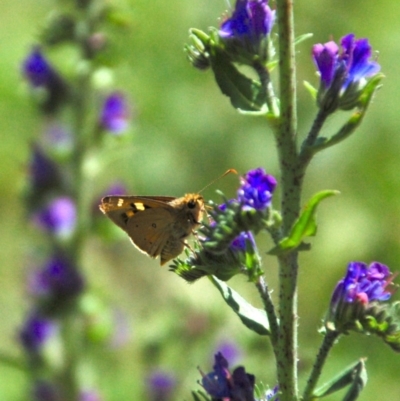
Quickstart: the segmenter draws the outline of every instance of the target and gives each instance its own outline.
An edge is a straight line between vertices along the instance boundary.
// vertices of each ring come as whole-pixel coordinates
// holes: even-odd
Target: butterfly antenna
[[[213,180],[200,190],[199,193],[203,192],[206,189],[220,179],[224,177],[229,174],[233,173],[234,174],[238,174],[238,172],[234,169],[228,169],[227,171],[220,176]]]

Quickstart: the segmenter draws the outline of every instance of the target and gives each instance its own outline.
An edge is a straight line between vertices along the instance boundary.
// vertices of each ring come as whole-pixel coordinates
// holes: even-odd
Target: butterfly
[[[139,250],[153,258],[160,256],[161,265],[176,257],[183,251],[185,244],[185,239],[200,225],[205,209],[204,199],[200,194],[192,193],[179,198],[160,196],[107,196],[102,199],[99,207],[101,211],[128,234],[132,242]]]
[[[154,258],[159,256],[161,265],[178,256],[183,250],[186,244],[185,239],[200,225],[206,209],[204,199],[199,193],[191,193],[179,198],[163,196],[107,196],[102,199],[99,208],[105,215],[126,232],[135,246],[142,252]],[[230,173],[238,174],[236,170],[230,169],[202,189],[202,191],[217,180]]]

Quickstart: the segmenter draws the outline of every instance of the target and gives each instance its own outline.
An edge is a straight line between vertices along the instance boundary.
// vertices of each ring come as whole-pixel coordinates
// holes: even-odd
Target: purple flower
[[[159,370],[155,370],[157,371],[152,372],[147,379],[147,387],[149,395],[149,400],[160,401],[166,401],[171,399],[172,392],[175,388],[176,384],[176,380],[174,376],[169,373]]]
[[[28,56],[23,63],[23,72],[25,76],[33,87],[49,87],[57,75],[55,71],[51,66],[38,48],[35,48]]]
[[[57,307],[59,304],[74,298],[82,292],[84,286],[84,282],[82,277],[77,270],[66,257],[58,254],[49,259],[46,263],[44,267],[33,275],[30,281],[30,288],[32,295],[48,300],[49,304],[48,307]]]
[[[219,399],[236,400],[253,400],[253,398],[255,379],[254,375],[247,374],[244,367],[239,367],[234,370],[232,374],[229,372],[227,360],[224,357],[220,351],[215,356],[214,370],[206,375],[202,373],[202,384],[204,388],[211,397]]]
[[[373,262],[368,266],[362,262],[350,262],[348,266],[345,277],[339,281],[332,295],[330,306],[330,320],[335,323],[336,328],[358,320],[373,301],[379,302],[388,300],[392,294],[392,290],[390,287],[394,278],[388,267],[378,262]]]
[[[61,238],[67,238],[71,236],[75,228],[76,222],[76,206],[72,199],[68,197],[60,197],[54,199],[43,209],[36,214],[34,220],[41,227],[51,233]]]
[[[24,323],[19,333],[20,340],[24,348],[27,352],[35,354],[39,352],[41,348],[50,337],[55,333],[57,328],[55,323],[49,319],[44,317],[37,313],[32,313]]]
[[[252,208],[261,211],[270,206],[273,192],[274,192],[277,182],[275,178],[271,175],[266,174],[265,170],[261,168],[257,168],[257,169],[249,171],[246,176],[241,178],[241,186],[237,192],[239,201],[246,207]]]
[[[376,62],[370,60],[372,54],[370,45],[367,38],[355,40],[354,34],[348,34],[341,39],[341,49],[335,42],[331,41],[324,44],[317,44],[313,46],[312,53],[314,61],[319,71],[321,78],[321,83],[319,95],[319,102],[323,105],[323,99],[326,92],[330,89],[329,98],[324,100],[329,103],[330,108],[334,110],[338,105],[344,109],[349,109],[355,106],[362,89],[366,83],[366,79],[371,77],[379,72],[381,66]]]
[[[265,39],[271,31],[275,18],[275,11],[272,11],[268,5],[268,0],[237,0],[234,12],[231,17],[222,23],[219,31],[219,35],[229,48],[231,46],[240,52],[240,48],[250,55],[250,58],[259,55],[264,61],[266,58],[267,45]]]
[[[127,103],[126,99],[123,94],[116,92],[108,96],[104,102],[103,107],[100,118],[100,122],[102,127],[107,130],[115,134],[120,134],[127,129],[128,125],[129,116],[129,112]]]

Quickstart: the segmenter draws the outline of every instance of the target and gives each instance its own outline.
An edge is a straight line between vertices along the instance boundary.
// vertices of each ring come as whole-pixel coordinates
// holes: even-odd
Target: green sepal
[[[226,284],[213,276],[208,276],[212,282],[220,292],[227,305],[234,311],[246,327],[260,335],[270,335],[269,322],[265,311],[261,309],[256,308],[249,303],[240,295]]]
[[[317,227],[315,215],[317,207],[322,200],[328,197],[339,194],[339,192],[335,190],[326,190],[319,192],[312,197],[305,206],[302,211],[301,214],[292,227],[288,237],[283,238],[278,245],[271,249],[267,254],[278,255],[287,252],[299,247],[305,237],[316,235]]]
[[[232,105],[237,109],[245,111],[259,111],[265,109],[266,99],[266,92],[260,82],[251,79],[240,73],[233,63],[228,55],[222,48],[214,44],[210,48],[210,59],[215,78],[218,85],[223,94],[229,97]]]
[[[347,367],[336,376],[314,391],[312,398],[321,398],[338,391],[350,385],[350,387],[342,401],[353,401],[357,398],[367,382],[367,374],[365,366],[365,359],[360,359],[360,360]]]

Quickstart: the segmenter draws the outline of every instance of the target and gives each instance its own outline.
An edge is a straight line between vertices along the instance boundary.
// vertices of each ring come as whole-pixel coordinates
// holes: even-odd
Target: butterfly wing
[[[167,203],[176,198],[170,197],[109,196],[102,199],[100,206],[101,211],[107,215],[110,219],[127,233],[131,239],[133,243],[138,249],[152,257],[156,257],[162,254],[171,254],[168,250],[172,247],[175,251],[177,245],[169,244],[171,227],[174,223],[174,208]],[[161,265],[173,257],[166,259],[162,255],[161,260]],[[178,254],[183,250],[183,243],[180,251]]]

